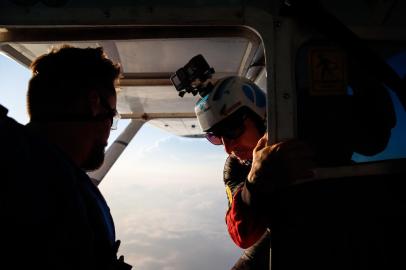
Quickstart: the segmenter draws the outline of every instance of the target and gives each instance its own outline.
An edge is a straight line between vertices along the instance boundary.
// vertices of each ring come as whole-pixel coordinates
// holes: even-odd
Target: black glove
[[[124,256],[120,255],[122,256],[119,256],[114,263],[114,270],[128,270],[132,269],[132,265],[128,264],[124,262]],[[115,242],[114,249],[115,254],[119,253],[118,252],[119,247],[121,243],[120,239]]]
[[[313,176],[312,167],[313,169],[313,159],[314,155],[312,150],[304,143],[296,140],[283,141],[270,146],[267,145],[267,136],[265,135],[258,143],[253,152],[253,162],[242,192],[242,199],[246,204],[251,205],[257,201],[263,203],[263,201],[270,197],[270,193],[274,192],[289,185],[298,179],[308,178]]]

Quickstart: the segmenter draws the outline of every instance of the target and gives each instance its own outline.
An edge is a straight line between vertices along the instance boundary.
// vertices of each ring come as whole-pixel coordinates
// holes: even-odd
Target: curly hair
[[[36,120],[46,121],[53,115],[66,114],[73,113],[79,101],[83,102],[90,90],[94,90],[105,96],[116,95],[114,87],[120,76],[120,68],[119,64],[114,64],[106,55],[101,47],[95,48],[78,48],[67,45],[63,45],[59,47],[52,48],[50,52],[41,56],[34,60],[30,67],[32,71],[32,77],[29,82],[27,97],[27,108],[31,121]]]

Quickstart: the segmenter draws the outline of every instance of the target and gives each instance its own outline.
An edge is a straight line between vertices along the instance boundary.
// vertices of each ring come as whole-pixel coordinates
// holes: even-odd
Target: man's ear
[[[97,115],[99,113],[100,109],[100,98],[98,93],[94,90],[90,90],[88,94],[89,108],[90,111],[93,116]]]

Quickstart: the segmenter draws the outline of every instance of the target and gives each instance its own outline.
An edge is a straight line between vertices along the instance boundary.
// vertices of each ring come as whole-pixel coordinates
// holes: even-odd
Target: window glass
[[[298,103],[298,138],[308,142],[316,151],[316,160],[320,166],[329,166],[346,165],[356,163],[402,158],[406,157],[406,145],[404,141],[406,137],[406,124],[405,109],[402,104],[397,93],[401,84],[405,85],[405,79],[398,85],[398,89],[391,89],[389,85],[394,85],[383,80],[380,71],[386,69],[384,65],[370,61],[348,52],[333,42],[319,40],[308,42],[298,50],[296,66],[296,79]],[[406,73],[406,45],[402,44],[379,42],[371,42],[370,46],[378,56],[385,60],[388,65],[395,71],[400,78],[404,78]]]
[[[388,87],[387,88],[393,103],[396,116],[396,126],[392,130],[390,139],[387,146],[384,151],[373,156],[367,156],[356,153],[353,154],[352,159],[356,162],[364,162],[389,159],[394,159],[406,157],[406,114],[405,109],[402,105],[398,97],[393,90]],[[385,59],[387,62],[401,78],[405,78],[406,74],[406,48],[404,48],[399,50],[399,52]]]

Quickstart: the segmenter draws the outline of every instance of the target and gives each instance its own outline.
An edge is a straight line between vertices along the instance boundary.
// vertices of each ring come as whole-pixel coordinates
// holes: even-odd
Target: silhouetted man
[[[4,251],[0,257],[12,269],[107,269],[131,269],[129,265],[123,262],[123,257],[117,258],[118,241],[116,242],[114,224],[107,204],[96,186],[94,186],[85,171],[97,169],[103,163],[105,150],[111,127],[117,114],[115,85],[120,73],[120,67],[108,59],[101,48],[88,48],[84,49],[63,46],[35,59],[31,66],[33,73],[29,83],[27,98],[30,121],[25,127],[7,117],[4,107],[0,119],[0,135],[2,184],[1,205]]]

